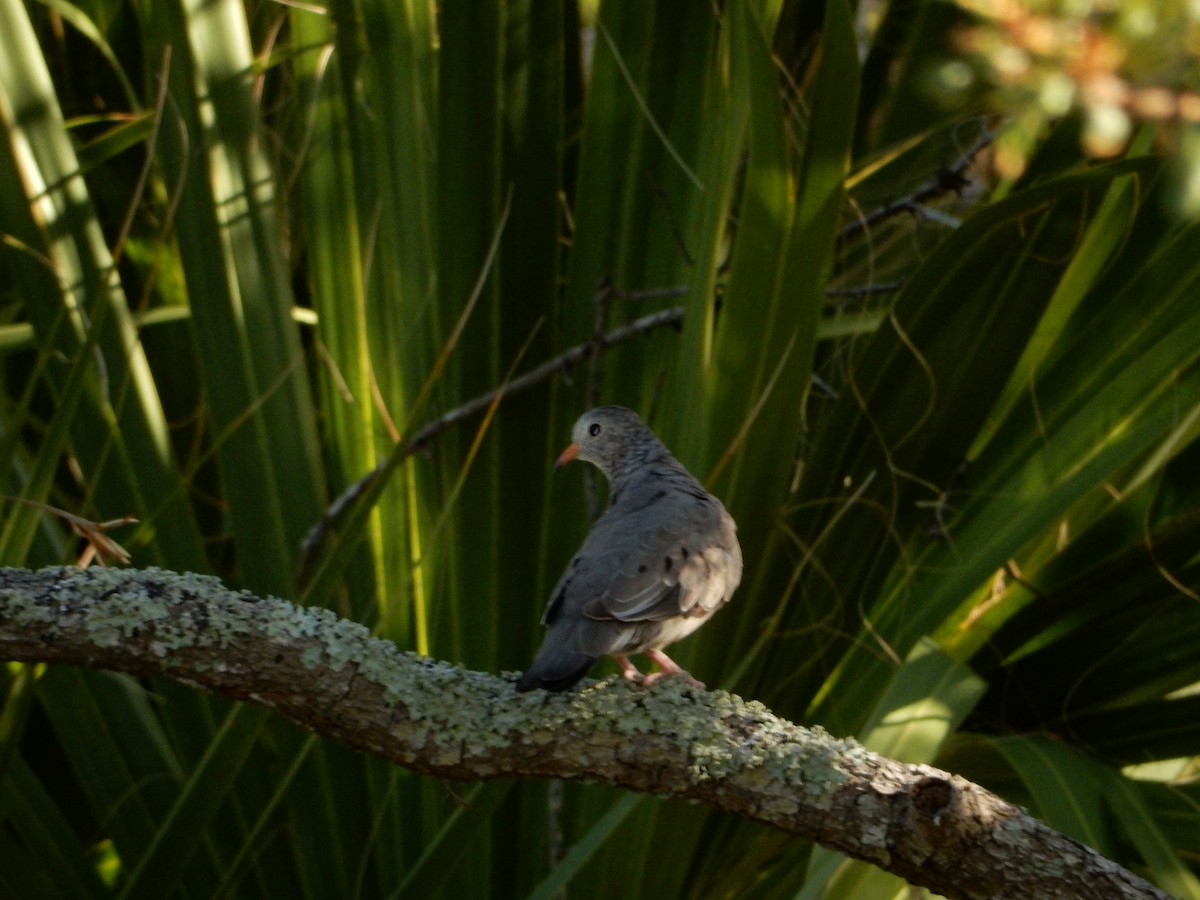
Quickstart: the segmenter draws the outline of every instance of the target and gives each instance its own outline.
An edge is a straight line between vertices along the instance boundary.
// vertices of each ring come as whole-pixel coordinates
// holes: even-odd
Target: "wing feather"
[[[714,578],[714,573],[728,570],[730,533],[725,526],[727,516],[719,505],[697,506],[694,494],[675,491],[658,498],[659,515],[641,518],[642,524],[630,532],[630,517],[606,513],[593,527],[578,555],[580,563],[563,578],[571,581],[568,591],[581,591],[581,614],[594,621],[614,620],[625,623],[653,622],[691,613],[709,612],[719,606],[727,594],[724,578]],[[737,562],[740,577],[740,553]]]

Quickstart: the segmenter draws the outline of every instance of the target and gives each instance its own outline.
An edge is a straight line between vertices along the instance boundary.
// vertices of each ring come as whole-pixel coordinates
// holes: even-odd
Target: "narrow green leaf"
[[[205,837],[207,827],[237,781],[236,777],[248,755],[252,751],[261,729],[272,713],[263,707],[239,703],[233,707],[208,746],[205,756],[183,784],[170,811],[157,827],[153,840],[144,854],[139,857],[121,892],[121,898],[158,897],[171,890],[185,872],[189,860]]]
[[[1136,847],[1152,872],[1155,883],[1173,897],[1195,900],[1200,897],[1200,878],[1186,866],[1162,829],[1136,783],[1119,774],[1105,769],[1101,773],[1105,789],[1105,800],[1115,817],[1118,827]]]
[[[1096,763],[1063,744],[1038,736],[1009,735],[992,739],[993,745],[1007,760],[1025,784],[1033,799],[1035,814],[1049,826],[1081,841],[1105,855],[1112,854],[1114,842],[1104,814],[1105,790],[1094,776]]]
[[[967,668],[946,654],[932,640],[924,639],[917,643],[905,661],[896,669],[876,707],[866,721],[860,739],[867,748],[889,758],[908,763],[933,763],[943,743],[962,723],[986,689],[986,683]]]
[[[22,288],[22,308],[42,342],[71,359],[88,338],[90,319],[101,318],[82,401],[74,414],[64,416],[85,482],[85,502],[99,510],[99,519],[163,508],[167,513],[154,525],[159,540],[147,546],[148,562],[163,562],[164,547],[170,547],[178,566],[200,572],[206,568],[194,516],[184,503],[162,407],[109,250],[70,138],[46,63],[24,5],[4,2],[0,7],[0,123],[7,137],[0,158],[0,227],[29,251],[10,255],[14,272]],[[61,372],[49,369],[53,390],[61,390]],[[144,525],[134,544],[150,541]]]
[[[412,864],[403,880],[390,896],[394,898],[431,896],[470,850],[482,833],[491,823],[491,815],[508,795],[512,787],[512,782],[492,782],[475,786],[461,802],[458,808],[448,817],[441,830],[426,843],[419,858]]]
[[[930,639],[922,639],[895,671],[885,691],[864,726],[860,739],[865,747],[886,757],[903,762],[933,764],[944,743],[959,727],[986,690],[987,684],[967,668],[946,654]],[[841,854],[818,847],[813,852],[811,869],[800,897],[892,897],[904,890],[904,880],[885,873],[868,863],[847,859]]]
[[[213,897],[235,896],[235,887],[244,876],[253,854],[260,849],[263,837],[272,821],[278,816],[280,807],[303,765],[318,742],[316,735],[309,735],[295,754],[288,766],[272,786],[272,793],[260,811],[256,820],[243,834],[241,844],[233,858],[224,864],[221,880],[213,891]]]
[[[605,813],[570,850],[567,854],[537,886],[528,896],[528,900],[548,900],[558,895],[598,850],[616,834],[617,830],[626,819],[642,802],[644,798],[636,794],[627,794],[611,804]]]
[[[262,592],[291,593],[300,538],[318,517],[323,486],[303,353],[290,313],[294,302],[279,246],[273,180],[263,152],[262,125],[252,93],[253,60],[244,12],[237,0],[173,0],[141,4],[150,57],[169,59],[170,114],[180,117],[162,129],[161,152],[163,166],[184,177],[176,222],[200,365],[217,433],[223,437],[217,455],[226,492],[231,529],[247,585]]]
[[[18,759],[0,780],[0,821],[6,826],[0,829],[0,892],[9,897],[35,897],[68,896],[75,898],[102,897],[110,896],[88,859],[80,839],[52,794],[39,782],[24,760]]]
[[[143,708],[147,699],[141,688],[124,677],[60,667],[48,669],[38,683],[40,703],[51,723],[95,819],[103,822],[121,860],[135,860],[152,841],[158,816],[169,804],[168,798],[179,775],[175,760],[161,755],[162,735],[144,730],[154,717]]]

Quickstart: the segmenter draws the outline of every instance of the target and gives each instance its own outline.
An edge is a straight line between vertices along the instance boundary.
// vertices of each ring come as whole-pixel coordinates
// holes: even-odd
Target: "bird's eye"
[[[589,426],[588,432],[590,436],[596,437],[601,431],[603,429],[599,423],[594,423]]]

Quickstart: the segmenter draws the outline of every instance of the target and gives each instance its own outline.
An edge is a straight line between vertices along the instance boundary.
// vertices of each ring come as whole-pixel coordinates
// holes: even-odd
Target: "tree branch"
[[[667,678],[646,690],[612,678],[566,694],[516,693],[511,678],[474,672],[405,652],[329,611],[228,590],[214,578],[156,570],[55,568],[42,570],[0,569],[0,659],[79,665],[168,678],[272,708],[312,731],[427,775],[460,780],[520,776],[567,778],[618,785],[637,791],[693,798],[822,843],[951,897],[1166,897],[1143,880],[963,778],[927,766],[899,764],[865,750],[857,743],[783,721],[761,705],[721,691],[705,692]]]
[[[957,221],[945,218],[942,214],[925,206],[927,202],[952,191],[960,191],[967,183],[965,173],[978,154],[993,143],[994,136],[990,129],[985,125],[976,139],[950,166],[934,174],[911,193],[888,202],[855,219],[848,221],[839,232],[839,239],[845,239],[867,230],[872,226],[899,213],[908,212],[957,227]]]
[[[414,434],[401,454],[406,457],[419,451],[440,434],[469,417],[479,414],[503,397],[528,389],[556,375],[563,375],[576,365],[603,351],[663,327],[679,328],[683,320],[684,307],[677,306],[646,315],[606,333],[597,335],[589,342],[577,345],[501,386],[469,400],[424,426]],[[313,555],[333,525],[351,505],[387,468],[389,460],[383,460],[373,469],[358,479],[341,493],[327,508],[301,542],[301,573],[305,572]]]

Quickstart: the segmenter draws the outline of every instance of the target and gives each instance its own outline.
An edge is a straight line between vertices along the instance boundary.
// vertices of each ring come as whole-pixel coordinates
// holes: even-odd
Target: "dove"
[[[579,682],[603,655],[613,656],[628,679],[648,685],[664,676],[679,675],[695,686],[704,687],[665,654],[663,648],[695,631],[728,601],[741,580],[743,563],[735,523],[720,501],[704,489],[632,410],[619,406],[602,406],[585,413],[573,426],[572,441],[555,462],[555,469],[576,458],[595,464],[610,482],[610,500],[552,592],[542,620],[547,630],[535,660],[517,682],[517,690],[565,691]],[[632,654],[645,654],[660,670],[644,676],[627,658]]]

